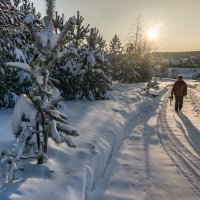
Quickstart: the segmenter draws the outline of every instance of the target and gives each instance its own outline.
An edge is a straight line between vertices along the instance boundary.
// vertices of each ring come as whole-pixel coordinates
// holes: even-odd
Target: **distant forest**
[[[200,51],[187,51],[183,52],[152,52],[151,54],[153,62],[154,61],[158,59],[159,58],[173,59],[171,58],[179,59],[185,57],[194,56],[198,59],[200,59]]]

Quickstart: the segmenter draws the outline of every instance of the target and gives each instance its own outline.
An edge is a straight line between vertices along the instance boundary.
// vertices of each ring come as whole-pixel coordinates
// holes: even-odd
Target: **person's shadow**
[[[178,114],[178,115],[184,124],[185,127],[187,131],[187,134],[184,128],[181,128],[182,131],[187,141],[192,147],[197,154],[200,155],[200,130],[197,129],[194,125],[185,114],[181,112],[179,113]]]

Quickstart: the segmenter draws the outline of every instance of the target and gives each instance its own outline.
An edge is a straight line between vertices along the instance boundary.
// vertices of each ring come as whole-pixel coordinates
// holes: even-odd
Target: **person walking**
[[[173,94],[175,97],[175,110],[177,111],[181,111],[181,110],[183,106],[183,97],[187,95],[187,85],[185,81],[183,81],[182,76],[178,76],[178,81],[175,82],[171,91],[171,97],[169,97],[173,99]]]

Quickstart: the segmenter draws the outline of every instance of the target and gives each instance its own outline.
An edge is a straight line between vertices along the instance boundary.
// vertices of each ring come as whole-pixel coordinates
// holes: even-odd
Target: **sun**
[[[155,40],[157,37],[157,30],[155,29],[150,29],[147,34],[149,40]]]

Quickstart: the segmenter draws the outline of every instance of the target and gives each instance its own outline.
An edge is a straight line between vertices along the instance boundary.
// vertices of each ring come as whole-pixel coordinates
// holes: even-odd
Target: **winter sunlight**
[[[149,30],[147,34],[149,40],[155,40],[156,39],[158,34],[157,30],[152,28],[152,29]]]

